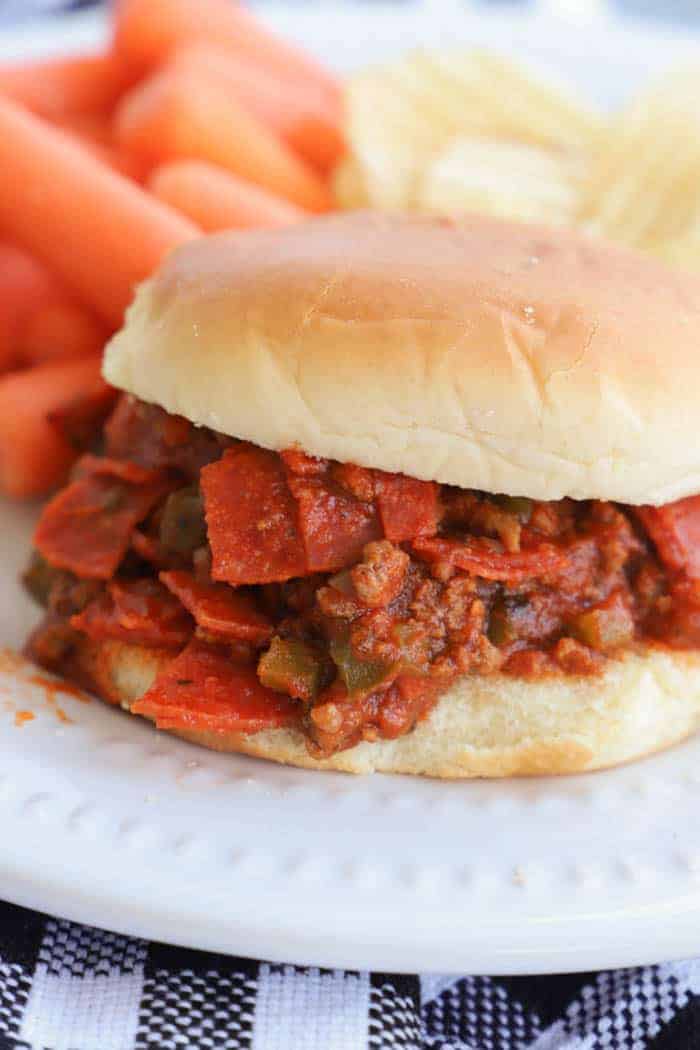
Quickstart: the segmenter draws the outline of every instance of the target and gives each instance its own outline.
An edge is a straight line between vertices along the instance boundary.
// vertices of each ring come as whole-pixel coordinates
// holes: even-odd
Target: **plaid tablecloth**
[[[0,1050],[366,1050],[695,1050],[700,1047],[700,961],[557,977],[411,976],[284,966],[147,943],[6,905],[0,905]]]

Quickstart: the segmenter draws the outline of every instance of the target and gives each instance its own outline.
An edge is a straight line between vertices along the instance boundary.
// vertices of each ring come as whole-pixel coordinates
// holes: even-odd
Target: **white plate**
[[[385,970],[534,973],[629,965],[700,953],[700,737],[668,753],[613,772],[561,779],[453,784],[380,776],[364,779],[296,771],[237,757],[218,756],[155,733],[148,725],[101,705],[51,694],[30,681],[33,671],[0,667],[0,895],[29,906],[131,934],[274,960]],[[471,39],[515,49],[542,67],[589,85],[601,102],[627,94],[641,74],[693,49],[689,41],[646,31],[596,25],[576,30],[524,17],[438,17],[433,13],[360,9],[319,19],[297,9],[276,15],[279,24],[329,58],[344,66],[413,44]],[[28,548],[32,512],[0,505],[1,641],[18,645],[35,613],[14,582]],[[61,48],[96,38],[100,23],[88,18],[64,36],[4,38],[0,53]],[[36,716],[18,728],[15,715],[24,709]]]

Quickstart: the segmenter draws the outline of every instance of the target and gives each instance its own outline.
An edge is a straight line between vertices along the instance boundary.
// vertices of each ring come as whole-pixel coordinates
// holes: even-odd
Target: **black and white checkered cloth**
[[[558,977],[412,976],[283,966],[148,943],[41,915],[7,904],[0,904],[0,1050],[371,1050],[659,1050],[700,1050],[700,961]]]

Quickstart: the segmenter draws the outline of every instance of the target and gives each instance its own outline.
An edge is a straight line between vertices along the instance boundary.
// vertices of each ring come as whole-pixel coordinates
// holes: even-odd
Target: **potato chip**
[[[675,268],[700,274],[700,220],[692,226],[681,236],[664,242],[655,247],[654,254]]]
[[[511,61],[486,52],[475,51],[468,54],[444,54],[426,56],[434,76],[441,76],[446,87],[450,86],[463,108],[464,116],[461,129],[464,133],[480,129],[492,138],[500,138],[575,151],[592,149],[605,129],[602,117],[567,95],[563,87],[553,88]]]
[[[332,178],[333,190],[336,202],[341,209],[350,210],[364,208],[370,204],[367,188],[364,181],[362,172],[356,160],[352,155],[347,155],[336,168]]]
[[[365,72],[351,79],[346,92],[347,136],[360,176],[359,180],[366,188],[369,203],[378,208],[404,209],[412,195],[414,183],[427,157],[431,156],[444,137],[444,132],[429,111],[423,112],[410,89],[410,69],[405,69],[406,60],[387,70]]]
[[[700,114],[696,103],[700,87],[700,70],[686,70],[667,76],[614,118],[605,144],[593,158],[590,176],[583,190],[579,220],[589,229],[636,247],[652,250],[665,241],[681,237],[700,210]]]
[[[349,79],[346,89],[347,131],[352,162],[345,161],[338,176],[338,200],[342,207],[357,206],[358,201],[378,208],[405,209],[421,196],[427,167],[453,140],[466,137],[487,138],[575,152],[591,146],[601,133],[601,119],[512,64],[479,51],[442,54],[415,52],[385,66],[365,71]]]
[[[560,225],[572,224],[578,207],[578,183],[580,173],[566,156],[526,144],[468,139],[456,139],[434,160],[425,173],[415,203],[419,210],[431,212],[474,212],[527,221],[537,221]]]
[[[347,127],[350,150],[333,177],[337,202],[343,208],[370,207],[438,213],[477,212],[516,219],[582,227],[656,255],[672,266],[700,270],[700,66],[670,72],[608,121],[510,60],[482,51],[412,52],[391,63],[352,76],[346,88]]]

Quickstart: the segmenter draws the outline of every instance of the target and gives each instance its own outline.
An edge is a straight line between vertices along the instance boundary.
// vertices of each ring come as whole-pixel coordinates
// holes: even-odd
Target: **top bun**
[[[192,421],[272,449],[297,446],[313,454],[464,487],[547,500],[565,497],[610,499],[627,503],[664,503],[700,490],[700,442],[696,433],[700,399],[700,283],[629,252],[567,232],[471,217],[461,221],[358,213],[333,215],[281,230],[222,234],[190,243],[173,253],[155,276],[140,287],[124,328],[108,346],[104,374],[111,383]]]

